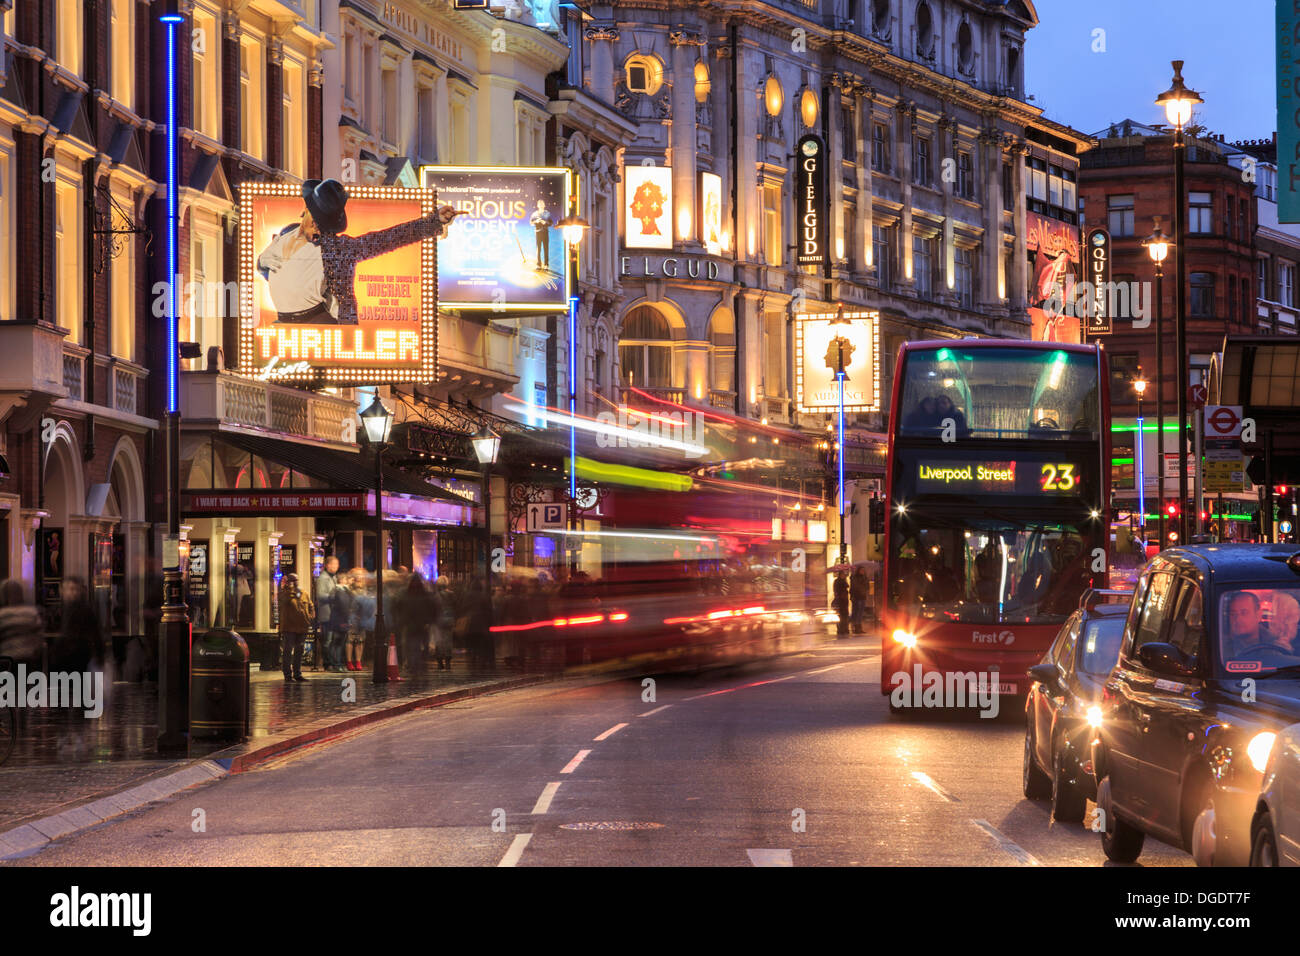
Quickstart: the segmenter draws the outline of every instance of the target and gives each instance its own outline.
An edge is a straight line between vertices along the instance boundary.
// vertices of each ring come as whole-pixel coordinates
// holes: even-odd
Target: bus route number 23
[[[1043,491],[1056,491],[1067,492],[1073,490],[1077,483],[1077,478],[1074,472],[1074,465],[1070,463],[1057,463],[1055,464],[1043,464],[1041,474],[1041,485]]]

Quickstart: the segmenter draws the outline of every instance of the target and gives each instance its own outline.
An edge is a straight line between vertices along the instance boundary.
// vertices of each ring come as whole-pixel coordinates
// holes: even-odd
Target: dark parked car
[[[1026,726],[1023,763],[1023,790],[1028,799],[1051,799],[1053,819],[1062,822],[1081,823],[1088,799],[1095,799],[1095,783],[1092,773],[1091,743],[1100,717],[1099,703],[1102,687],[1116,661],[1132,591],[1085,591],[1080,608],[1069,617],[1041,662],[1027,671],[1032,681],[1026,701]]]
[[[1152,560],[1139,580],[1125,628],[1117,664],[1104,686],[1102,724],[1092,752],[1104,851],[1111,860],[1131,862],[1139,856],[1147,833],[1190,852],[1201,865],[1243,865],[1249,860],[1252,824],[1264,769],[1277,734],[1300,719],[1300,554],[1293,545],[1219,544],[1168,549]]]

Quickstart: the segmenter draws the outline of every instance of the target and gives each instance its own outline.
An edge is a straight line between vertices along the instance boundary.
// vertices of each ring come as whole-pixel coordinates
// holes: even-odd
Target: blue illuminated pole
[[[844,563],[847,559],[847,544],[845,536],[845,479],[844,474],[845,442],[844,431],[845,427],[844,388],[845,374],[843,364],[843,351],[841,345],[839,365],[837,373],[838,387],[838,472],[840,539],[840,547],[839,562]]]
[[[166,172],[167,230],[166,242],[168,294],[165,337],[166,404],[165,452],[167,528],[163,541],[163,590],[159,642],[158,750],[167,752],[187,749],[190,726],[190,679],[191,625],[184,599],[179,542],[180,538],[180,414],[178,394],[178,322],[179,304],[178,247],[178,125],[177,28],[186,22],[175,0],[168,0],[159,19],[165,29],[166,63]]]
[[[1144,457],[1143,442],[1143,428],[1144,420],[1140,413],[1136,420],[1137,438],[1135,442],[1139,517],[1139,525],[1142,529],[1145,537]]]

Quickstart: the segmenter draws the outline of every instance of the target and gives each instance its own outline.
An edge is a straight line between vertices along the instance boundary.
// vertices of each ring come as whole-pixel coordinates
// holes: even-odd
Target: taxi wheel
[[[1113,809],[1110,793],[1111,784],[1108,776],[1100,782],[1098,790],[1098,806],[1103,815],[1102,846],[1107,858],[1114,862],[1133,863],[1141,853],[1145,839],[1145,833],[1120,819]]]
[[[1051,798],[1052,804],[1052,816],[1055,821],[1063,823],[1082,823],[1086,807],[1086,798],[1071,775],[1073,769],[1063,749],[1058,749],[1055,756]]]
[[[1261,818],[1257,828],[1250,858],[1250,867],[1279,867],[1279,861],[1275,835],[1270,818],[1265,814]]]
[[[1032,727],[1027,725],[1024,740],[1022,772],[1022,787],[1025,798],[1032,800],[1045,800],[1051,798],[1053,791],[1053,780],[1037,766],[1034,756],[1033,732]]]

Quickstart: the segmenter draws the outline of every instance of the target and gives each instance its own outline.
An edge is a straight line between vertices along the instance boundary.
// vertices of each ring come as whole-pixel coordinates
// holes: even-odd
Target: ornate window
[[[629,91],[650,96],[657,94],[662,86],[664,77],[662,64],[656,56],[642,54],[634,54],[625,62],[626,85]]]
[[[923,2],[917,7],[916,26],[916,55],[929,60],[934,55],[935,35],[933,17],[928,3]]]
[[[972,31],[968,21],[963,20],[958,31],[958,42],[957,63],[959,71],[968,75],[974,72],[974,55]]]

